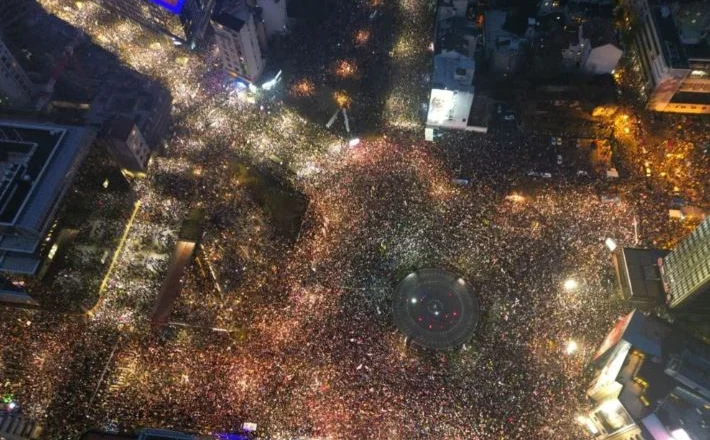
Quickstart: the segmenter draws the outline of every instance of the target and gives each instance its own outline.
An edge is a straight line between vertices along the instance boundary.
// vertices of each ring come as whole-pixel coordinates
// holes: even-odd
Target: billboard
[[[179,14],[182,10],[186,1],[187,0],[149,0],[149,1],[166,9],[175,14]]]
[[[594,356],[594,360],[598,359],[602,355],[608,350],[616,344],[622,337],[634,313],[634,310],[627,315],[619,319],[610,333],[606,337],[602,344],[597,351]]]

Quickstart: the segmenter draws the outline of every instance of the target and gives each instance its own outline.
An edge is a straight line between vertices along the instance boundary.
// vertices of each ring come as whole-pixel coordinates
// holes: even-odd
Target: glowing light
[[[361,142],[359,138],[353,138],[348,142],[348,146],[352,148],[360,144],[360,142]]]
[[[605,243],[605,244],[610,251],[613,252],[617,247],[617,245],[615,241],[611,238],[606,238]]]
[[[357,66],[354,62],[347,60],[342,60],[336,64],[335,73],[339,77],[344,78],[348,78],[354,76],[358,70]]]
[[[574,354],[578,349],[579,348],[577,343],[573,340],[569,340],[567,343],[565,350],[565,353],[568,355]]]
[[[409,301],[413,304],[417,304],[418,302],[417,298],[413,298]]]
[[[522,195],[516,194],[514,193],[507,196],[506,195],[506,200],[508,200],[516,203],[520,203],[524,201],[525,199]]]
[[[304,79],[294,84],[291,88],[291,93],[293,96],[304,97],[311,96],[314,94],[315,88],[314,84],[308,79]]]
[[[360,30],[356,32],[355,37],[355,42],[357,46],[361,46],[366,44],[369,40],[370,38],[370,34],[369,30]]]
[[[9,411],[13,411],[17,406],[18,405],[14,402],[10,402],[7,406],[7,407]]]
[[[563,284],[564,289],[569,291],[574,290],[578,287],[578,283],[576,280],[572,279],[567,279],[566,281],[565,279],[564,286]]]
[[[342,108],[347,108],[349,107],[351,103],[351,99],[345,92],[341,91],[336,91],[333,96],[337,104]]]
[[[687,433],[684,429],[680,428],[675,430],[674,429],[671,433],[671,437],[672,436],[674,440],[691,440],[690,436]]]

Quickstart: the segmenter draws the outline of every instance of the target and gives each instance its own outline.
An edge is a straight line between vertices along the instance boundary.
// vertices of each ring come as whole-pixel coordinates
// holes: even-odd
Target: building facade
[[[710,346],[680,331],[657,318],[634,311],[618,321],[595,354],[593,365],[596,375],[586,393],[592,405],[587,414],[578,416],[578,421],[587,428],[596,440],[698,440],[710,438],[710,379],[707,374],[710,369]]]
[[[152,30],[169,35],[177,44],[184,44],[191,48],[195,47],[203,38],[209,22],[216,0],[94,0],[99,5],[121,16],[132,20]]]
[[[227,0],[213,16],[212,21],[216,40],[225,71],[232,76],[241,78],[249,82],[257,81],[265,68],[265,58],[264,53],[266,48],[264,39],[260,38],[255,19],[255,9],[242,0]]]
[[[687,237],[680,242],[667,256],[659,260],[664,289],[668,306],[672,309],[691,309],[695,312],[710,312],[710,215]]]
[[[19,64],[13,55],[0,38],[0,105],[6,105],[16,107],[31,107],[34,90],[34,86],[22,67]]]
[[[624,5],[633,30],[633,46],[634,60],[643,84],[640,93],[647,101],[647,107],[653,111],[684,113],[706,114],[710,113],[710,36],[707,31],[710,26],[710,0],[700,0],[693,2],[679,2],[672,4],[655,0],[624,0]]]

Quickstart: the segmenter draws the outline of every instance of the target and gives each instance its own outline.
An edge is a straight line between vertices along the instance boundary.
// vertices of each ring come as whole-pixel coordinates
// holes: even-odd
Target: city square
[[[435,143],[423,140],[422,102],[427,102],[430,85],[423,79],[431,63],[434,5],[414,0],[331,2],[319,30],[299,28],[273,48],[276,67],[264,74],[274,82],[257,90],[241,87],[223,73],[216,50],[190,52],[129,21],[118,19],[90,1],[38,0],[43,9],[86,33],[88,38],[134,70],[163,84],[173,96],[172,125],[163,153],[152,158],[147,176],[133,181],[138,199],[95,303],[85,303],[83,313],[58,314],[47,310],[3,308],[0,317],[0,394],[20,404],[23,412],[43,422],[46,439],[76,438],[89,429],[157,427],[206,435],[238,431],[245,422],[258,424],[257,438],[282,439],[588,439],[580,421],[590,372],[585,368],[615,321],[632,309],[617,293],[609,241],[620,246],[674,246],[701,221],[669,222],[667,206],[677,183],[694,206],[708,207],[709,158],[695,146],[708,142],[708,119],[701,116],[663,115],[673,122],[661,123],[627,103],[620,112],[632,117],[611,119],[607,128],[630,150],[642,136],[650,153],[662,155],[670,138],[686,155],[682,161],[664,156],[669,176],[646,176],[637,157],[625,162],[630,174],[615,181],[596,174],[584,158],[555,166],[546,131],[521,132],[500,120],[486,133],[448,132]],[[420,312],[437,322],[440,311],[475,315],[461,335],[432,345],[412,343],[395,323],[393,294],[409,275],[427,268],[444,268],[451,292],[460,279],[461,295],[476,294],[473,302],[458,306],[408,293],[404,302],[429,301]],[[204,212],[194,261],[186,266],[168,321],[151,321],[182,222],[194,208]]]

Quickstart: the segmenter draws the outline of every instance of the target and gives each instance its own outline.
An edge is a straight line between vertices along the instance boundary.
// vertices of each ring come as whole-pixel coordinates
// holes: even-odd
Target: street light
[[[564,289],[568,291],[575,290],[578,286],[578,282],[571,278],[566,280],[565,279],[564,286],[563,284]]]

